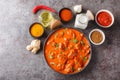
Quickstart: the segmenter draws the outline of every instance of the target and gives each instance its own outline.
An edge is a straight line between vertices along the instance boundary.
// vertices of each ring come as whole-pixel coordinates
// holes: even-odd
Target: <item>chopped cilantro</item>
[[[59,47],[59,46],[56,42],[55,47]]]
[[[75,69],[72,67],[71,69],[73,73]]]
[[[73,42],[76,43],[79,41],[77,39],[73,39]]]
[[[87,59],[87,57],[85,57],[84,56],[83,61],[86,61]]]

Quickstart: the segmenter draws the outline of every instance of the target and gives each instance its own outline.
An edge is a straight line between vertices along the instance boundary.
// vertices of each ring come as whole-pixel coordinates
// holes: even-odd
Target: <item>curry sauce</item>
[[[47,62],[50,67],[56,71],[61,73],[64,74],[70,74],[79,72],[87,65],[90,58],[90,46],[89,42],[85,36],[84,37],[83,33],[79,32],[79,31],[72,28],[63,28],[61,29],[60,29],[56,31],[51,35],[50,36],[47,40],[44,48],[44,54]]]

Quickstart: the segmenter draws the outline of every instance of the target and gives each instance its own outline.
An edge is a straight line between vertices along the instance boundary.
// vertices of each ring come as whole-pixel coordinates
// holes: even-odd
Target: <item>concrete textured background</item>
[[[120,80],[120,4],[119,6],[120,0],[0,0],[0,80]],[[105,43],[99,46],[92,45],[93,53],[90,63],[85,70],[78,74],[69,76],[66,76],[55,72],[51,69],[49,67],[46,63],[43,53],[42,48],[40,51],[37,55],[34,55],[25,49],[26,45],[28,45],[33,39],[29,34],[29,26],[34,22],[38,22],[38,18],[39,12],[35,15],[31,12],[34,6],[38,5],[40,4],[44,4],[53,8],[57,10],[58,11],[63,7],[67,7],[71,8],[74,5],[78,4],[82,4],[83,6],[84,11],[88,9],[90,9],[95,14],[98,10],[103,9],[107,9],[111,11],[114,15],[115,17],[115,21],[114,25],[110,28],[106,29],[100,28],[96,23],[91,21],[87,29],[82,31],[87,35],[87,36],[92,29],[97,28],[102,29],[106,35],[106,39]],[[49,33],[51,31],[46,31],[47,34],[43,36],[45,37],[40,38],[42,41],[42,46],[45,39]],[[73,26],[74,22],[72,22],[64,26]]]

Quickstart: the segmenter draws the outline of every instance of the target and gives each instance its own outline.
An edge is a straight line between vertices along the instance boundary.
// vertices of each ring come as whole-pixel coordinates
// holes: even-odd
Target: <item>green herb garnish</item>
[[[55,50],[57,50],[59,46],[57,43],[53,46],[55,46]]]
[[[59,47],[59,46],[56,42],[55,47]]]
[[[79,41],[77,39],[73,39],[73,42],[76,43]]]
[[[72,67],[71,69],[73,73],[75,69]]]
[[[87,57],[84,57],[83,59],[84,63],[87,59]]]

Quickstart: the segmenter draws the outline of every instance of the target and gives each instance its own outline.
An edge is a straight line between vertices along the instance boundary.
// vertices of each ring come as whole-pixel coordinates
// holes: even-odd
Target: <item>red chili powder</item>
[[[60,14],[61,19],[64,21],[68,21],[72,19],[72,12],[71,11],[67,9],[63,9]]]

